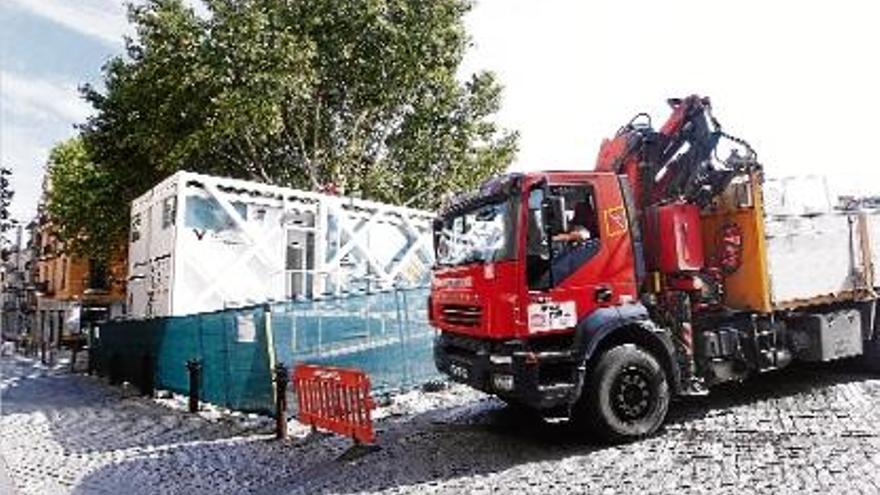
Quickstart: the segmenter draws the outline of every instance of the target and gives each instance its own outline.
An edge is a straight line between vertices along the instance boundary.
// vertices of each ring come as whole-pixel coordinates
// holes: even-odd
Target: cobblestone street
[[[482,493],[496,492],[543,493],[880,493],[880,379],[852,373],[840,367],[797,368],[758,378],[742,386],[716,389],[709,398],[679,402],[673,407],[669,424],[658,436],[638,443],[616,447],[597,446],[580,437],[565,423],[547,423],[505,407],[498,401],[458,387],[437,393],[408,393],[382,409],[378,423],[380,450],[351,461],[339,460],[349,442],[329,436],[312,436],[298,424],[291,424],[292,439],[284,442],[273,441],[265,423],[192,416],[93,378],[45,368],[21,357],[2,360],[2,415],[0,419],[0,489],[5,476],[21,494],[256,493],[354,493],[359,492]]]

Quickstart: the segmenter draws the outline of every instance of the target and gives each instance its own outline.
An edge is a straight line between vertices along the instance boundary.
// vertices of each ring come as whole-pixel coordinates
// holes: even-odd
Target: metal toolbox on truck
[[[791,319],[789,333],[793,350],[798,358],[805,361],[828,361],[861,355],[863,351],[862,324],[861,313],[857,310],[851,309],[824,314],[811,314]]]

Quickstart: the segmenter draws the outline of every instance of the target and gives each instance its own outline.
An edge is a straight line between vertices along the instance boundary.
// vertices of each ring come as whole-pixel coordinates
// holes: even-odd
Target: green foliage
[[[473,186],[479,181],[506,168],[516,151],[517,135],[500,130],[491,119],[500,106],[501,88],[491,73],[481,72],[462,84],[455,76],[469,42],[462,19],[471,5],[465,0],[205,0],[209,14],[200,18],[178,0],[149,0],[130,8],[130,19],[137,29],[137,37],[127,42],[127,57],[112,59],[105,67],[105,91],[86,86],[83,93],[98,111],[82,128],[85,141],[96,161],[116,180],[119,198],[130,200],[172,172],[183,169],[310,189],[334,185],[345,194],[434,208],[445,193]]]
[[[107,260],[112,248],[120,244],[120,239],[124,238],[128,221],[128,209],[120,206],[114,177],[109,172],[92,161],[81,139],[75,138],[56,145],[50,153],[49,164],[47,172],[50,186],[46,200],[47,213],[54,221],[56,236],[66,241],[66,249],[75,254],[94,259]]]

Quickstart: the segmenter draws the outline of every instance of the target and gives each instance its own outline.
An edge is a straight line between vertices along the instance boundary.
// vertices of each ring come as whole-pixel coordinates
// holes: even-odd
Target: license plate
[[[469,379],[469,369],[465,366],[454,363],[449,364],[449,374],[453,377],[457,379],[465,381]]]

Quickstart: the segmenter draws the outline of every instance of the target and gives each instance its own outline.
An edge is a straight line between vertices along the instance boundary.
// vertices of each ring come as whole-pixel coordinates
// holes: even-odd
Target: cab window
[[[528,197],[527,270],[528,287],[533,290],[545,290],[560,284],[598,253],[600,244],[600,233],[595,195],[592,187],[587,184],[565,184],[548,186],[540,185],[531,190]],[[549,239],[542,221],[542,204],[547,193],[551,196],[563,197],[568,228],[566,232],[558,233]]]

